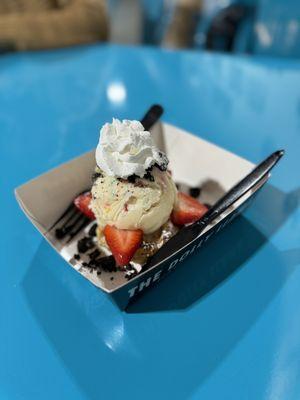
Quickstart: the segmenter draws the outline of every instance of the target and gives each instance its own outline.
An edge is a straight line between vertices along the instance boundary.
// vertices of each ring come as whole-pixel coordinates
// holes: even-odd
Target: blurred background
[[[190,48],[196,51],[203,49],[211,51],[246,54],[254,54],[298,58],[300,54],[300,7],[299,0],[138,0],[0,0],[0,47],[2,54],[6,52],[55,48],[93,42],[110,42],[126,44],[158,46],[170,48]]]

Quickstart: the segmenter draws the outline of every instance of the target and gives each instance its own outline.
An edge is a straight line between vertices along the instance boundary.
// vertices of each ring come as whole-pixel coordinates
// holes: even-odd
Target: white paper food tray
[[[16,197],[21,207],[29,219],[62,257],[76,270],[95,285],[110,295],[123,310],[132,300],[147,288],[158,281],[169,272],[174,269],[192,253],[199,250],[206,241],[231,221],[236,215],[240,213],[253,197],[254,193],[267,181],[268,177],[264,179],[251,191],[245,195],[204,231],[199,238],[167,261],[139,274],[130,280],[126,279],[123,272],[112,273],[104,272],[99,275],[82,266],[82,260],[76,261],[74,257],[78,240],[84,233],[83,231],[66,246],[56,238],[51,228],[78,194],[91,187],[91,179],[95,166],[94,150],[53,169],[15,189]],[[170,166],[175,182],[179,183],[182,189],[189,187],[201,187],[200,201],[212,204],[241,179],[253,169],[254,165],[250,162],[211,143],[197,137],[177,127],[164,123],[157,123],[152,131],[158,146],[166,152],[170,161]]]

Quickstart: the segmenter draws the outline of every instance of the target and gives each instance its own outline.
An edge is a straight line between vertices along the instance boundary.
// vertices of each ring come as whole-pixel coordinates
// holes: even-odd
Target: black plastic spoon
[[[194,223],[183,228],[165,244],[150,258],[144,267],[146,269],[150,268],[174,255],[181,250],[200,235],[203,230],[217,217],[219,216],[250,190],[254,188],[259,181],[266,176],[284,154],[284,150],[279,150],[272,154],[262,162],[251,172],[223,196],[215,205],[210,208],[204,216]]]

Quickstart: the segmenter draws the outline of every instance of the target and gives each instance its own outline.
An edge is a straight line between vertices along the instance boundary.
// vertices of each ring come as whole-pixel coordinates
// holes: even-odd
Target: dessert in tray
[[[252,200],[259,189],[267,182],[271,170],[283,155],[283,150],[276,151],[256,166],[244,159],[174,126],[167,124],[155,124],[162,112],[162,107],[153,105],[141,121],[114,120],[102,128],[96,152],[92,151],[66,163],[18,187],[15,192],[18,202],[30,220],[63,258],[89,281],[111,295],[112,299],[123,309],[147,288],[175,269],[184,260],[203,246],[207,241],[235,218]],[[176,185],[173,180],[167,157],[162,150],[166,148],[172,164]],[[158,148],[153,139],[160,143]]]
[[[135,276],[151,256],[155,254],[182,226],[195,222],[206,213],[207,207],[191,196],[178,191],[172,178],[172,174],[168,167],[168,158],[162,151],[157,148],[150,133],[144,129],[143,125],[138,121],[120,120],[113,119],[112,123],[105,123],[100,132],[100,137],[95,156],[96,160],[92,188],[73,199],[75,206],[86,218],[82,228],[89,224],[88,235],[78,240],[77,247],[78,252],[73,257],[78,261],[85,259],[82,266],[97,269],[97,273],[101,273],[101,269],[113,271],[124,271],[126,277]],[[56,236],[63,239],[66,226],[56,228]],[[90,255],[86,261],[86,254]],[[94,220],[92,224],[87,223]]]

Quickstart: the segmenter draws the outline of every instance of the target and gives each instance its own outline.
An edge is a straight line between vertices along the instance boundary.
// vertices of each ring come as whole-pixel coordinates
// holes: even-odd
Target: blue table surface
[[[238,57],[184,51],[180,52],[98,45],[62,50],[2,56],[0,60],[0,124],[2,233],[1,237],[0,324],[0,400],[31,399],[177,399],[298,400],[300,396],[300,234],[299,189],[300,109],[300,61]],[[126,313],[119,310],[104,294],[68,266],[41,237],[19,208],[14,197],[13,189],[28,180],[94,147],[98,139],[99,126],[113,117],[139,119],[151,103],[161,103],[165,108],[164,120],[184,128],[254,162],[258,162],[274,150],[284,148],[288,152],[266,186],[248,211],[225,229],[166,279],[147,293]]]

